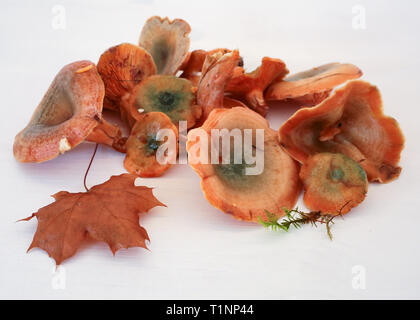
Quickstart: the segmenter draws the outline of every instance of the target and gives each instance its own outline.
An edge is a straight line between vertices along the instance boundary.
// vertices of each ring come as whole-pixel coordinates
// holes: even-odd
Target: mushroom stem
[[[126,138],[122,136],[121,131],[119,127],[110,123],[102,118],[97,118],[98,124],[85,140],[88,141],[106,145],[111,147],[117,151],[124,153],[126,152],[125,146]]]

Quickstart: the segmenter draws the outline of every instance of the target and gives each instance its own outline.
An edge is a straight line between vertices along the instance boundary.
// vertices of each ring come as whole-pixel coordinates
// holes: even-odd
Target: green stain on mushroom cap
[[[160,74],[162,73],[168,63],[168,59],[170,58],[173,53],[172,54],[172,49],[168,44],[167,40],[165,38],[161,38],[154,42],[154,44],[151,50],[151,54],[155,63],[157,69],[157,73]]]
[[[355,161],[343,154],[335,153],[318,153],[308,158],[301,168],[300,176],[303,183],[305,191],[304,200],[309,209],[326,213],[335,214],[345,214],[358,204],[363,201],[368,189],[368,183],[366,174],[362,167]]]
[[[336,168],[330,171],[330,176],[332,180],[337,181],[341,180],[344,176],[344,173],[342,169],[340,168]]]
[[[237,189],[246,189],[254,187],[255,183],[259,176],[251,175],[246,175],[246,168],[250,166],[242,162],[242,164],[217,164],[213,165],[216,175],[227,185],[232,188]]]
[[[261,178],[264,174],[264,173],[257,175],[252,175],[247,173],[247,168],[251,168],[255,166],[255,164],[247,164],[243,155],[241,163],[235,163],[234,154],[235,153],[231,152],[230,163],[226,164],[221,163],[219,164],[213,164],[213,166],[215,173],[220,179],[224,184],[231,188],[241,190],[257,188],[262,180]]]
[[[135,103],[136,108],[144,110],[143,113],[154,112],[163,112],[170,118],[173,123],[177,124],[178,121],[191,119],[192,115],[192,106],[194,101],[194,97],[191,83],[188,80],[171,76],[156,75],[149,78],[142,82],[135,94]]]
[[[149,156],[154,155],[162,143],[162,142],[157,140],[155,135],[149,135],[147,138],[147,140],[145,146],[145,152],[147,156]]]
[[[349,189],[359,188],[364,194],[367,190],[367,179],[366,174],[362,167],[355,161],[343,154],[323,153],[319,153],[309,159],[306,166],[305,172],[309,173],[309,177],[305,174],[303,178],[305,184],[319,194],[331,200],[338,199],[351,190]]]

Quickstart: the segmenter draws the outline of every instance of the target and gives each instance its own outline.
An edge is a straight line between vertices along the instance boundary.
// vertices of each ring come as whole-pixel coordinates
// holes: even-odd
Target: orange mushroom
[[[221,54],[225,54],[231,52],[231,50],[224,48],[218,48],[210,51],[200,50],[195,50],[191,52],[189,58],[188,62],[184,66],[179,69],[184,70],[180,76],[180,77],[185,78],[191,81],[195,87],[197,86],[201,76],[201,72],[207,55]],[[244,62],[240,56],[237,66],[242,67]]]
[[[139,119],[142,114],[150,112],[162,112],[169,116],[173,123],[177,125],[179,121],[187,121],[187,127],[190,128],[194,126],[196,122],[201,116],[201,108],[195,104],[195,97],[193,88],[191,82],[185,79],[175,77],[175,76],[156,75],[148,78],[135,87],[131,95],[129,103],[131,110],[131,114],[134,119]]]
[[[207,54],[208,53],[204,50],[195,50],[191,52],[188,62],[182,72],[181,77],[190,80],[193,84],[195,87],[198,84],[201,74],[202,67],[206,58]]]
[[[144,79],[152,75],[156,74],[156,67],[150,54],[143,49],[133,44],[124,43],[113,47],[104,52],[101,56],[98,63],[98,70],[105,84],[105,92],[104,107],[113,110],[120,110],[121,116],[123,120],[128,121],[128,107],[123,101],[127,98],[135,86]]]
[[[351,79],[356,79],[362,76],[362,70],[351,64],[331,63],[292,75],[284,79],[279,79],[269,86],[265,94],[266,101],[273,101],[292,100],[304,106],[312,106],[318,104],[328,97],[333,88]]]
[[[176,19],[172,21],[167,18],[163,18],[155,16],[147,20],[141,32],[139,41],[139,45],[149,52],[152,56],[157,68],[157,73],[164,75],[175,75],[182,65],[188,59],[190,42],[189,35],[191,28],[187,22],[181,19]]]
[[[224,212],[230,214],[236,219],[248,221],[257,222],[259,217],[263,220],[267,220],[266,211],[275,212],[280,216],[284,214],[282,207],[293,208],[300,192],[299,169],[297,164],[280,146],[276,132],[269,128],[268,122],[257,113],[247,108],[239,107],[228,109],[214,109],[204,123],[202,127],[191,130],[188,134],[187,146],[189,163],[202,179],[201,184],[205,196],[210,204]],[[241,133],[243,145],[242,151],[231,147],[231,155],[229,161],[210,162],[214,158],[223,158],[223,146],[219,148],[214,146],[211,141],[218,141],[213,134],[216,129],[222,130],[226,129],[230,132],[235,129]],[[252,131],[252,152],[257,158],[259,154],[263,160],[263,166],[259,172],[249,173],[248,169],[258,167],[257,159],[254,164],[245,160],[245,140],[244,136],[247,129]],[[262,145],[257,143],[257,130],[263,133]],[[234,159],[238,157],[243,159],[239,163]],[[211,154],[215,150],[215,157]]]
[[[226,92],[232,93],[236,97],[242,97],[249,103],[250,107],[265,117],[268,107],[264,97],[264,90],[275,80],[279,81],[284,78],[289,71],[287,69],[285,64],[282,60],[266,57],[265,56],[262,60],[261,66],[252,72],[248,73],[245,73],[244,68],[237,67],[234,74],[226,87]]]
[[[197,102],[203,109],[203,120],[205,120],[213,109],[218,108],[223,108],[224,94],[226,84],[229,82],[238,63],[240,57],[239,56],[239,51],[235,50],[225,54],[223,54],[219,51],[213,54],[207,55],[203,67],[201,76],[197,90]]]
[[[169,169],[172,163],[176,160],[178,149],[178,132],[177,127],[173,124],[168,116],[160,112],[151,112],[146,114],[135,124],[127,141],[126,145],[127,153],[124,161],[124,165],[128,172],[139,175],[141,177],[157,177],[162,175],[165,171]],[[176,145],[171,146],[176,152],[171,152],[169,147],[165,155],[167,158],[164,163],[158,160],[157,153],[162,144],[168,142]],[[162,129],[170,130],[173,133],[174,141],[170,141],[168,137],[161,137],[160,133]]]
[[[324,153],[318,153],[308,158],[303,165],[300,172],[300,176],[305,191],[304,196],[304,201],[307,207],[313,211],[319,211],[325,214],[334,215],[345,214],[364,200],[368,189],[368,182],[365,171],[357,162],[342,154]]]
[[[21,162],[42,162],[52,159],[76,146],[85,140],[105,144],[112,146],[119,151],[123,151],[124,141],[121,137],[121,132],[119,128],[105,121],[102,117],[102,107],[104,95],[104,86],[95,66],[91,61],[78,61],[65,66],[57,75],[34,113],[28,125],[16,136],[13,148],[15,158]]]
[[[298,111],[280,128],[279,132],[281,144],[293,158],[302,163],[306,161],[309,156],[322,152],[343,153],[357,162],[364,168],[370,181],[388,182],[398,177],[402,169],[398,165],[401,153],[404,146],[404,138],[396,120],[383,114],[382,102],[379,90],[374,86],[366,82],[358,80],[354,80],[349,82],[320,104],[311,108],[305,108]]]

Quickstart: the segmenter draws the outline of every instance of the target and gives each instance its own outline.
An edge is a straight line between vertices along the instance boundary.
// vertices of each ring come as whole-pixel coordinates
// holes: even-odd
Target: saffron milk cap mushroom
[[[279,130],[279,136],[282,145],[293,158],[303,163],[312,155],[323,152],[342,153],[359,163],[366,171],[369,181],[387,182],[391,181],[399,176],[401,169],[398,165],[401,153],[404,147],[404,137],[397,121],[390,117],[384,115],[381,96],[378,88],[365,81],[353,80],[341,88],[336,90],[331,96],[315,107],[299,109]]]
[[[300,177],[303,183],[304,191],[304,201],[306,205],[310,210],[332,215],[345,214],[364,200],[368,189],[368,182],[366,174],[364,170],[357,162],[342,154],[324,153],[318,153],[308,158],[302,166],[300,173]]]
[[[312,106],[319,103],[328,97],[333,88],[349,80],[356,79],[362,76],[362,70],[351,64],[331,63],[288,76],[284,80],[280,78],[269,86],[265,94],[266,101],[274,101],[292,100],[297,102],[304,106]]]
[[[234,107],[230,109],[214,109],[204,123],[202,127],[191,130],[188,134],[187,146],[189,163],[202,179],[201,184],[205,196],[211,205],[239,220],[258,222],[258,218],[267,221],[266,210],[275,213],[279,216],[284,215],[283,207],[293,208],[300,192],[299,166],[280,146],[276,132],[268,127],[268,123],[263,117],[250,109],[241,107]],[[229,161],[222,161],[213,162],[211,160],[223,158],[220,153],[224,146],[215,148],[211,141],[218,141],[214,135],[214,130],[228,130],[231,134],[234,130],[241,133],[243,149],[235,149],[235,138],[229,140],[231,153]],[[245,142],[244,133],[247,128],[252,133],[251,148],[257,160],[253,164],[246,160]],[[263,139],[259,141],[257,137],[258,131],[262,134]],[[242,161],[236,162],[238,154]],[[259,155],[263,163],[258,163]],[[250,173],[250,168],[257,169]],[[212,154],[216,149],[216,155]]]
[[[152,75],[156,74],[156,67],[150,54],[145,50],[134,44],[124,43],[119,45],[112,47],[103,53],[100,58],[98,64],[98,70],[104,82],[105,88],[105,94],[104,107],[113,110],[120,110],[122,119],[128,122],[127,118],[129,111],[127,106],[124,102],[128,97],[134,87],[144,79]]]
[[[163,113],[159,112],[151,112],[144,115],[133,127],[126,144],[126,157],[124,161],[124,165],[128,172],[139,175],[141,177],[157,177],[162,175],[176,161],[178,149],[178,129],[171,121],[169,117]],[[165,150],[166,154],[162,154],[162,159],[158,159],[158,151],[164,142],[172,144]],[[169,130],[172,136],[159,136],[164,132],[161,130]],[[171,153],[171,149],[176,151]],[[171,141],[171,137],[175,140]]]
[[[56,158],[59,154],[70,150],[85,140],[111,145],[121,152],[125,141],[121,141],[121,132],[119,128],[105,121],[102,117],[102,108],[104,96],[104,86],[95,66],[91,61],[79,61],[67,65],[61,69],[53,81],[34,113],[29,123],[15,138],[13,149],[15,158],[21,162],[41,162]]]
[[[139,41],[139,45],[151,54],[156,65],[158,74],[167,75],[175,75],[180,68],[189,56],[189,48],[190,44],[189,33],[192,31],[190,25],[185,21],[181,19],[169,20],[167,17],[163,18],[155,16],[147,20],[141,32]]]

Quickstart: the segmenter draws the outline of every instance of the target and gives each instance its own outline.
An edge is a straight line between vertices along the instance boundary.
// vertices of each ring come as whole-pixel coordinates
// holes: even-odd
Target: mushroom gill
[[[201,77],[198,84],[197,93],[197,104],[203,108],[203,112],[202,119],[205,120],[213,109],[219,108],[223,108],[225,94],[225,87],[231,78],[240,58],[237,50],[224,54],[218,50],[216,53],[207,55],[203,65]]]

